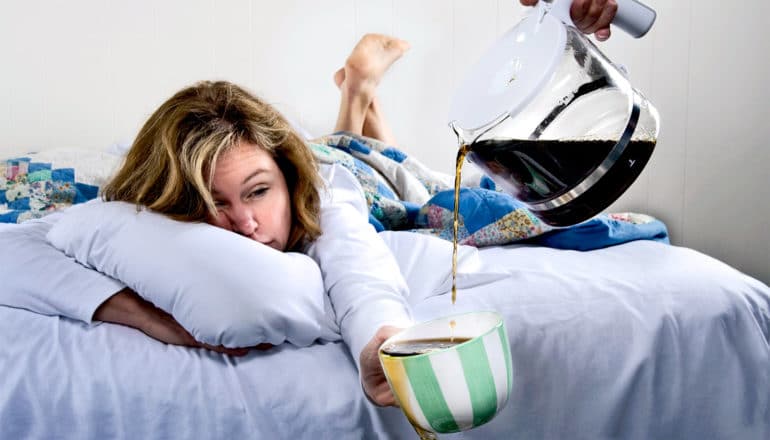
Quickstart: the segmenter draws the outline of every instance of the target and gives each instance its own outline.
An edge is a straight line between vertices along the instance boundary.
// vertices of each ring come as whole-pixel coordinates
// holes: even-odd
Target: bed
[[[458,300],[453,306],[449,293],[449,256],[442,252],[408,253],[413,232],[382,232],[413,292],[409,299],[417,321],[476,310],[496,310],[504,317],[510,340],[514,374],[513,392],[507,406],[486,426],[440,438],[507,438],[588,439],[617,438],[770,439],[770,287],[700,252],[645,238],[586,251],[554,248],[531,242],[470,248],[459,282]],[[0,438],[247,438],[386,439],[417,438],[399,409],[375,407],[364,397],[353,360],[341,342],[316,343],[302,348],[287,344],[239,357],[162,344],[130,328],[107,324],[91,326],[65,318],[34,313],[21,308],[0,306]],[[103,152],[96,155],[68,151],[34,158],[77,167],[84,192],[104,179],[118,160]],[[14,225],[0,225],[0,234],[14,234]],[[425,290],[426,278],[438,288]]]

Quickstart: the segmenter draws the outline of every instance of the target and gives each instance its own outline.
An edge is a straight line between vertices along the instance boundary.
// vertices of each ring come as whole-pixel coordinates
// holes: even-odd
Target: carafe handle
[[[640,2],[636,0],[616,0],[618,7],[617,13],[612,22],[613,25],[619,28],[635,38],[639,38],[645,35],[652,27],[657,17],[656,11]],[[550,2],[546,0],[547,3],[552,3],[549,13],[556,14],[565,23],[569,25],[574,26],[570,16],[570,8],[573,0],[551,0]]]
[[[618,5],[618,9],[615,17],[611,23],[635,38],[641,38],[652,28],[657,16],[656,11],[648,6],[636,0],[616,0]]]

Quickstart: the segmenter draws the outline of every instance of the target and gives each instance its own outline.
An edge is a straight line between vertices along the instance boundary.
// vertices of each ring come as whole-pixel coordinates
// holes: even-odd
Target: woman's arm
[[[321,222],[322,234],[308,249],[308,254],[317,261],[322,271],[324,285],[332,303],[341,334],[358,366],[365,392],[376,404],[388,405],[394,402],[377,357],[377,351],[383,340],[397,329],[411,324],[411,312],[406,300],[408,289],[395,259],[385,244],[368,222],[368,212],[362,190],[354,176],[340,165],[334,165],[323,169],[330,191],[322,194]]]
[[[94,315],[94,320],[119,324],[138,329],[156,340],[169,344],[204,348],[229,355],[240,356],[247,354],[250,348],[227,348],[223,346],[214,346],[196,341],[189,332],[182,327],[171,315],[153,305],[128,288],[124,288],[99,306]],[[257,347],[261,349],[270,348],[270,344],[263,344]]]
[[[25,309],[40,314],[62,316],[90,324],[95,310],[111,296],[125,287],[123,283],[79,264],[48,243],[46,235],[60,217],[61,213],[55,213],[40,219],[31,220],[19,225],[6,226],[0,232],[0,305]]]

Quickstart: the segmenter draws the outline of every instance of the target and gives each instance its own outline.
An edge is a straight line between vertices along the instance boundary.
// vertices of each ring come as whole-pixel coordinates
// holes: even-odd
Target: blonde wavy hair
[[[143,206],[177,220],[196,222],[205,221],[209,214],[216,215],[216,209],[211,191],[213,173],[219,156],[242,141],[254,144],[268,152],[276,162],[285,177],[291,200],[292,223],[286,250],[297,250],[320,235],[321,231],[319,223],[320,210],[319,189],[321,183],[315,158],[307,145],[286,120],[271,106],[237,85],[223,81],[213,82],[203,81],[181,90],[160,106],[144,124],[116,175],[103,188],[102,194],[106,201],[124,201]]]

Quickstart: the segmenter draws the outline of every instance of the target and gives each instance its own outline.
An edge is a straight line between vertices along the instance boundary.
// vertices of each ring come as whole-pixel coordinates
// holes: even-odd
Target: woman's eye
[[[250,197],[254,198],[255,197],[259,197],[263,195],[267,192],[268,188],[264,187],[262,188],[260,188],[256,189],[250,193]]]

